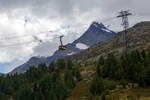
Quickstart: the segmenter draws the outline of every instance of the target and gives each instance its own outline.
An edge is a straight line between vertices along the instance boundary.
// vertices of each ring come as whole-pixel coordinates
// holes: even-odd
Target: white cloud
[[[24,18],[23,16],[21,17],[16,16],[16,19],[10,17],[9,18],[7,14],[0,14],[0,34],[0,52],[2,52],[1,56],[0,57],[0,63],[9,62],[14,61],[14,59],[21,59],[25,57],[29,57],[28,58],[34,55],[34,53],[33,48],[40,44],[38,43],[36,43],[32,36],[34,36],[34,35],[42,38],[43,39],[47,39],[52,37],[46,37],[48,36],[46,35],[53,34],[48,31],[52,30],[56,30],[60,24],[55,22],[49,21],[45,19],[41,19],[35,18],[31,23],[26,23],[28,24],[24,26]],[[38,33],[42,32],[41,33],[41,34]],[[42,34],[43,31],[43,36]],[[27,43],[29,44],[26,44]]]

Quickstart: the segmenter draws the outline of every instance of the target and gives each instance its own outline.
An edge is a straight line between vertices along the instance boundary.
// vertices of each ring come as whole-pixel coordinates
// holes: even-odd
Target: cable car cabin
[[[64,45],[63,45],[62,41],[62,37],[63,37],[65,36],[60,36],[60,41],[61,45],[59,46],[59,50],[62,50],[63,51],[67,49],[68,48]]]
[[[65,46],[59,46],[59,50],[62,50],[63,51],[67,49],[67,47]]]

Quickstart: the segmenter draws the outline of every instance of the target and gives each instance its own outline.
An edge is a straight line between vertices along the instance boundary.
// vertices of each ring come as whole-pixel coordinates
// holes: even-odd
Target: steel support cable
[[[11,47],[19,46],[23,45],[21,46],[28,44],[33,43],[38,41],[27,41],[29,42],[25,42],[13,44],[1,45],[0,44],[0,48],[4,48]]]
[[[28,34],[16,36],[3,37],[0,37],[0,40],[7,40],[19,38],[27,37],[32,36],[41,35],[45,33],[45,34],[49,34],[47,32],[53,33],[52,32],[54,31],[44,31],[46,32],[41,32],[34,34]]]

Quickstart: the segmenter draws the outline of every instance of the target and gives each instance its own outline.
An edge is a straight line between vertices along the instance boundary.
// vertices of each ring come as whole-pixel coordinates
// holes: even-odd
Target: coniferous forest
[[[0,76],[0,100],[64,100],[68,97],[72,95],[72,91],[80,81],[84,80],[84,77],[82,77],[82,68],[87,67],[89,66],[82,66],[78,64],[74,63],[71,60],[59,59],[55,62],[53,62],[48,66],[44,65],[46,64],[41,64],[37,67],[32,67],[24,73],[11,75]],[[146,88],[150,86],[150,51],[145,53],[144,49],[142,52],[137,51],[133,51],[130,53],[125,54],[120,57],[117,57],[111,54],[110,54],[106,57],[101,56],[94,66],[93,64],[92,66],[95,67],[95,72],[90,83],[89,81],[90,85],[89,89],[90,95],[88,95],[89,100],[107,100],[106,96],[112,95],[110,94],[113,92],[110,92],[116,88],[118,83],[123,87],[121,88],[125,88],[127,84],[132,83],[130,87],[135,87],[135,85],[142,88]],[[106,82],[106,78],[107,80],[111,80],[114,82]],[[116,100],[114,99],[110,99],[110,97],[108,100]]]
[[[11,100],[9,99],[18,100],[63,100],[68,96],[70,95],[71,91],[71,89],[75,86],[77,82],[81,80],[81,76],[79,70],[79,66],[74,66],[72,62],[70,61],[65,62],[63,59],[59,59],[57,62],[57,63],[52,62],[49,66],[47,66],[44,64],[40,64],[37,68],[33,67],[32,67],[26,72],[22,74],[9,75],[0,77],[0,100]]]
[[[117,86],[117,84],[115,83],[119,82],[119,84],[122,88],[126,88],[126,86],[129,86],[130,89],[139,87],[140,88],[146,88],[150,86],[150,52],[146,52],[143,50],[142,52],[134,51],[130,53],[124,55],[118,58],[117,58],[111,54],[109,55],[108,55],[107,59],[104,60],[104,58],[102,55],[99,59],[98,63],[96,67],[96,74],[91,83],[90,90],[91,93],[94,97],[97,96],[101,95],[101,99],[104,100],[106,100],[105,96],[108,95],[110,95],[109,91],[112,90],[114,90]],[[107,80],[106,79],[112,80],[114,81],[109,83],[105,81]],[[111,98],[107,99],[110,100],[115,100],[117,99]],[[128,100],[137,100],[133,98],[132,98]]]

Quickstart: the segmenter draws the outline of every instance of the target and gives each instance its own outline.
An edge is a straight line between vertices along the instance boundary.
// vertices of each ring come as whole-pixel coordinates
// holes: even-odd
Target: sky
[[[112,30],[117,32],[122,30],[121,23],[121,19],[115,18],[121,10],[128,10],[134,14],[129,17],[130,25],[131,26],[141,21],[150,21],[150,5],[149,7],[150,1],[148,0],[0,0],[0,53],[1,51],[0,60],[0,72],[5,73],[9,72],[18,66],[24,63],[29,60],[33,56],[51,56],[58,47],[59,43],[59,39],[57,38],[61,35],[64,35],[64,44],[70,43],[82,35],[88,28],[93,21],[97,21],[101,22],[107,26]]]

